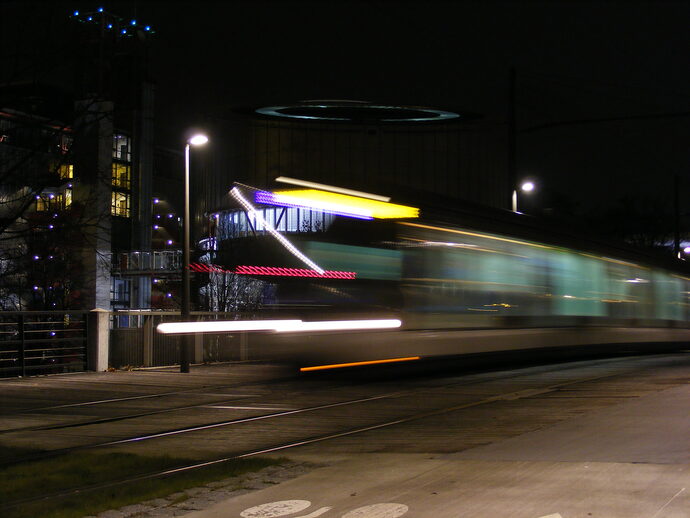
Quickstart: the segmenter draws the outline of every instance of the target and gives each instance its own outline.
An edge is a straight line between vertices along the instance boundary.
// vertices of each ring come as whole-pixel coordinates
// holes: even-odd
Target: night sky
[[[205,117],[220,115],[239,107],[270,105],[307,99],[348,99],[427,106],[479,113],[501,125],[507,120],[509,69],[515,67],[517,75],[518,177],[531,176],[545,189],[568,195],[582,210],[613,203],[624,194],[672,202],[673,177],[680,174],[684,212],[690,206],[690,102],[690,2],[291,2],[218,2],[106,2],[102,4],[109,11],[152,25],[156,31],[153,52],[153,71],[157,86],[157,120],[161,140],[172,146],[181,145],[183,129]],[[41,45],[59,31],[58,14],[97,8],[101,4],[77,2],[41,4],[11,2],[3,4],[3,54],[5,61],[18,45]],[[30,23],[49,26],[31,42]],[[49,10],[52,21],[41,10]]]

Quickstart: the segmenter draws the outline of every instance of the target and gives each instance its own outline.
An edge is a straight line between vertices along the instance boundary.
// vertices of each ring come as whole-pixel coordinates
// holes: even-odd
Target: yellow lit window
[[[71,179],[74,177],[73,172],[73,165],[71,164],[63,164],[59,166],[58,171],[59,177],[62,179]]]
[[[63,210],[71,204],[71,190],[69,190],[64,193],[59,193],[41,194],[36,200],[36,211],[40,212],[49,211],[56,211]]]
[[[126,217],[130,217],[130,194],[115,191],[112,192],[111,205],[111,214],[117,216]]]
[[[129,165],[118,163],[112,163],[112,185],[118,187],[126,189],[130,189],[131,177],[131,166]]]
[[[36,203],[36,209],[38,212],[42,212],[50,210],[50,205],[49,201],[50,201],[47,196],[41,196],[37,198]]]
[[[64,193],[64,207],[67,208],[71,206],[72,200],[72,190],[70,189],[66,189]]]

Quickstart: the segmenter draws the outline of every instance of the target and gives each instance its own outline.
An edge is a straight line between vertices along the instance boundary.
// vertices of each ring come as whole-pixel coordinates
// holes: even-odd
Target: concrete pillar
[[[194,349],[192,361],[194,363],[203,363],[204,359],[203,350],[203,334],[195,334],[194,339]]]
[[[240,332],[240,360],[245,361],[249,360],[249,333],[245,332]]]
[[[149,367],[153,366],[153,341],[154,337],[153,322],[153,315],[146,315],[144,318],[144,325],[142,326],[143,340],[143,361],[144,367]]]
[[[87,342],[87,369],[93,371],[101,372],[108,370],[109,356],[110,316],[110,312],[104,309],[96,308],[90,312],[89,316]]]
[[[80,273],[81,289],[85,294],[85,299],[82,303],[85,308],[110,308],[111,274],[110,254],[112,250],[111,241],[111,213],[113,134],[113,103],[94,99],[75,102],[75,138],[73,146],[75,179],[73,198],[74,205],[82,207],[79,222],[81,229],[80,243],[74,243],[79,247],[82,259],[82,269]]]

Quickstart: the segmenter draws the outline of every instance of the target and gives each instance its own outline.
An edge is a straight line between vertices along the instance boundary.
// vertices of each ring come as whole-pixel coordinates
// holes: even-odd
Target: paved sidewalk
[[[511,517],[518,518],[690,518],[690,384],[649,395],[494,444],[449,455],[397,454],[372,454],[346,455],[329,459],[319,458],[313,446],[290,452],[291,459],[310,461],[330,461],[330,465],[278,485],[225,500],[206,509],[187,514],[186,518],[270,518],[284,516],[294,518],[338,517],[347,518],[448,518],[452,517],[475,518]]]

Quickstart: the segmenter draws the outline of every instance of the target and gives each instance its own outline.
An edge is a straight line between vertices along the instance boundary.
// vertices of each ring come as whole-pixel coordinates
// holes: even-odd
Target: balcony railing
[[[162,251],[142,252],[138,251],[124,252],[112,255],[112,269],[113,273],[158,272],[181,272],[182,250],[169,250],[167,251]]]

